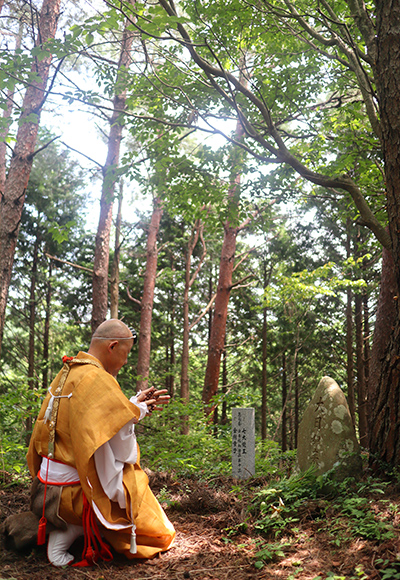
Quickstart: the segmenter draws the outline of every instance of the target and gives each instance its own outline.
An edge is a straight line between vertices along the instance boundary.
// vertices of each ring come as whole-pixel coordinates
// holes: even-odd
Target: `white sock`
[[[64,566],[74,560],[74,558],[67,550],[78,536],[83,535],[83,528],[84,527],[72,524],[68,524],[67,530],[58,530],[52,531],[49,535],[47,551],[48,558],[51,564],[55,566]]]

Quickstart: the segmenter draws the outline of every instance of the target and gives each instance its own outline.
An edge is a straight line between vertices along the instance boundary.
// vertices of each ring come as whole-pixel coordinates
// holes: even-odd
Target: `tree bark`
[[[378,380],[374,385],[371,379],[371,391],[375,396],[371,396],[370,441],[370,457],[375,466],[385,468],[385,464],[400,466],[400,323],[398,305],[400,282],[400,100],[400,61],[398,49],[400,41],[400,2],[388,2],[376,0],[376,29],[377,57],[374,69],[376,78],[379,104],[387,194],[387,209],[389,221],[389,229],[392,246],[393,270],[395,285],[387,289],[381,288],[381,295],[384,291],[390,301],[390,289],[395,291],[395,299],[392,303],[394,321],[390,314],[388,321],[393,320],[392,332],[387,346],[384,350],[380,344],[385,331],[378,328],[374,342],[377,346],[371,375]],[[377,373],[373,366],[381,361],[382,365]],[[384,307],[381,312],[377,311],[380,316],[384,315]],[[381,323],[377,316],[377,326]]]
[[[222,389],[223,395],[227,394],[228,377],[227,364],[227,352],[226,347],[222,354]],[[227,403],[225,395],[222,403],[221,418],[221,425],[225,425],[228,423],[227,408]]]
[[[15,90],[15,84],[14,87],[7,91],[6,104],[6,108],[3,112],[3,119],[7,121],[7,126],[0,134],[0,192],[4,192],[6,179],[6,157],[7,147],[6,140],[11,122],[11,116],[13,109],[13,101]],[[19,28],[15,44],[15,52],[21,47],[24,24],[23,19],[20,19],[19,24]],[[1,13],[2,4],[0,4],[0,11]]]
[[[174,379],[175,365],[176,363],[175,346],[175,296],[174,288],[173,286],[169,292],[169,298],[168,302],[169,306],[169,322],[167,339],[166,350],[166,368],[165,387],[172,398],[173,397],[175,384]],[[172,258],[171,261],[171,269],[174,270],[174,263]]]
[[[287,392],[287,379],[286,358],[286,354],[285,350],[282,354],[282,417],[281,421],[282,443],[282,450],[283,452],[287,451],[287,401],[288,397]]]
[[[37,271],[38,254],[39,240],[37,235],[36,237],[33,249],[32,264],[30,278],[29,314],[29,337],[28,360],[28,387],[30,391],[33,391],[36,382],[35,379],[35,333],[36,311],[36,293]],[[25,442],[28,446],[32,433],[32,418],[29,413],[30,406],[28,406],[28,416],[25,423]]]
[[[52,55],[50,54],[40,61],[36,60],[32,68],[39,80],[31,82],[25,93],[17,136],[3,193],[1,197],[0,214],[0,351],[2,341],[8,292],[10,282],[22,211],[25,199],[26,189],[29,178],[33,160],[41,112],[46,96],[45,91],[48,79]],[[60,0],[44,0],[39,17],[39,30],[36,44],[44,46],[47,41],[55,36],[60,7]]]
[[[118,66],[113,103],[113,111],[110,121],[110,130],[108,140],[108,150],[106,162],[103,168],[103,176],[102,193],[100,203],[100,213],[96,239],[94,261],[92,321],[91,319],[92,332],[106,319],[108,308],[108,279],[110,234],[111,230],[115,184],[118,178],[116,171],[119,164],[120,150],[122,138],[123,122],[123,116],[121,112],[125,109],[127,92],[125,88],[120,88],[125,86],[124,77],[131,61],[131,51],[133,40],[133,33],[128,28],[129,21],[127,20],[123,34],[121,51]],[[134,0],[130,0],[130,4],[134,5]]]
[[[43,390],[46,392],[48,388],[49,366],[49,347],[50,327],[51,309],[52,287],[52,283],[51,279],[52,275],[52,263],[49,259],[48,277],[46,285],[46,307],[44,328],[43,341],[43,360],[42,383]]]
[[[183,302],[183,339],[182,350],[181,373],[181,383],[180,396],[183,403],[187,404],[189,401],[189,314],[189,299],[190,289],[196,278],[205,257],[205,247],[202,235],[203,225],[198,218],[193,228],[187,248],[185,264],[185,282]],[[199,265],[191,277],[191,265],[193,252],[200,237],[203,242],[203,253]],[[188,434],[189,430],[188,421],[188,417],[184,416],[182,419],[181,433]]]
[[[224,224],[224,236],[221,254],[219,276],[210,336],[207,363],[202,397],[207,415],[214,409],[210,403],[212,399],[216,394],[218,389],[221,356],[225,344],[226,324],[230,294],[232,286],[232,276],[234,265],[238,227],[232,225],[229,217]],[[232,163],[233,171],[230,188],[228,194],[228,216],[232,216],[237,220],[239,208],[242,155],[237,147],[232,156]],[[239,120],[236,125],[235,137],[239,141],[244,137],[244,129]]]
[[[224,227],[224,240],[221,254],[219,278],[215,303],[214,315],[212,321],[211,332],[203,392],[203,401],[207,407],[206,410],[207,414],[213,410],[210,404],[212,399],[216,394],[218,389],[219,375],[221,355],[223,351],[225,340],[228,305],[232,284],[232,275],[236,246],[237,228],[233,227],[226,223]]]
[[[262,440],[267,440],[267,310],[265,306],[263,310],[262,343],[262,378],[261,391],[262,395],[261,418],[261,436]]]
[[[365,387],[365,383],[363,337],[362,303],[362,295],[359,293],[355,295],[355,320],[356,342],[356,355],[357,377],[357,391],[358,413],[358,422],[360,445],[366,449],[368,444],[367,423],[367,407]]]
[[[369,393],[370,365],[371,354],[370,343],[370,329],[368,292],[365,288],[362,295],[363,317],[363,336],[364,366],[365,390],[366,400],[368,403]],[[368,418],[368,404],[365,410]]]
[[[147,243],[147,251],[146,270],[144,280],[143,296],[141,303],[141,314],[139,336],[139,341],[137,371],[137,390],[143,390],[147,388],[148,384],[150,362],[151,344],[151,333],[152,315],[156,277],[158,252],[157,249],[157,240],[161,218],[163,212],[158,199],[155,199],[153,212],[149,228]]]
[[[353,425],[356,426],[356,411],[354,385],[354,362],[353,339],[353,293],[351,288],[347,288],[346,318],[346,365],[347,381],[348,403]],[[346,256],[348,260],[351,256],[351,221],[348,217],[346,225]]]
[[[123,185],[122,180],[120,183],[120,190],[118,198],[118,209],[115,230],[115,237],[114,254],[111,269],[110,298],[110,312],[111,318],[118,319],[119,309],[119,276],[120,254],[120,234],[122,218]]]
[[[294,368],[295,375],[294,379],[295,383],[295,390],[294,411],[294,447],[296,450],[298,445],[298,441],[299,417],[299,391],[300,393],[299,382],[298,363],[297,356],[294,362],[295,364],[295,370]]]
[[[368,410],[368,415],[370,422],[374,414],[375,403],[378,397],[382,366],[386,350],[390,341],[390,337],[396,323],[398,297],[395,276],[395,270],[392,253],[383,248],[380,290],[376,315],[376,319],[371,354],[369,387]],[[370,437],[370,448],[373,443]]]
[[[355,427],[356,421],[356,411],[354,385],[354,368],[353,335],[353,293],[351,288],[347,288],[346,318],[346,366],[347,380],[348,402],[353,424]]]

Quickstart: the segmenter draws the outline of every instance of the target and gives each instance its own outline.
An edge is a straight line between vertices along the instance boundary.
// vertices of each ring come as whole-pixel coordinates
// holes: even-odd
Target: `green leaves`
[[[366,286],[364,279],[354,280],[345,277],[345,270],[341,270],[332,261],[311,271],[305,270],[299,272],[295,272],[289,275],[284,274],[281,270],[276,273],[273,284],[270,285],[265,292],[264,303],[266,307],[271,308],[277,305],[278,303],[288,305],[292,302],[306,307],[313,300],[321,296],[335,296],[337,292],[349,287],[358,289]]]
[[[62,226],[55,223],[50,226],[48,230],[51,234],[54,240],[59,244],[61,244],[69,239],[69,236],[72,229],[76,224],[76,222],[72,220],[66,223]]]
[[[49,50],[44,47],[40,45],[34,47],[31,51],[32,56],[36,58],[39,62],[43,60],[52,56],[52,54]]]
[[[321,477],[315,477],[312,469],[306,472],[294,475],[289,478],[283,478],[278,482],[257,492],[254,497],[252,509],[258,514],[255,528],[263,535],[278,537],[284,533],[289,534],[293,523],[306,513],[313,519],[317,521],[320,527],[331,533],[333,545],[339,545],[353,538],[362,538],[383,542],[394,537],[395,533],[391,524],[379,518],[371,506],[370,494],[374,492],[375,481],[371,479],[366,482],[357,483],[350,479],[343,482],[337,482],[331,478],[329,473]],[[336,520],[337,532],[331,525]],[[329,518],[324,517],[329,510]]]

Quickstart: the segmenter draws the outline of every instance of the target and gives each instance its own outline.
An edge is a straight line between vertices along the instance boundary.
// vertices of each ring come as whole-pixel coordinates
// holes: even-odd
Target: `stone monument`
[[[255,412],[254,408],[232,408],[232,476],[239,479],[247,479],[255,474]]]
[[[296,469],[304,472],[313,464],[316,468],[318,476],[334,468],[336,478],[343,479],[350,476],[355,477],[360,476],[362,471],[362,464],[359,444],[357,440],[350,413],[344,393],[333,379],[327,376],[322,378],[314,395],[305,412],[299,427]]]

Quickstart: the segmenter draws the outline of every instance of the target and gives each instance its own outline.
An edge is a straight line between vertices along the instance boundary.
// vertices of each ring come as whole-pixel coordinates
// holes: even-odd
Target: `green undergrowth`
[[[138,434],[138,440],[141,451],[142,465],[148,467],[154,471],[173,471],[177,477],[193,477],[204,480],[211,480],[221,476],[230,477],[232,472],[231,455],[232,438],[230,424],[214,426],[205,420],[203,406],[198,402],[194,402],[184,405],[178,400],[173,400],[163,411],[160,415],[155,415],[140,426]],[[296,453],[292,451],[282,453],[277,443],[258,439],[256,443],[255,457],[256,461],[256,475],[271,479],[287,475],[293,468]],[[189,434],[181,434],[182,416],[188,416]]]
[[[259,542],[255,563],[258,569],[284,555],[284,546],[281,541],[287,542],[287,538],[292,538],[294,543],[299,535],[301,525],[306,522],[313,524],[313,533],[328,538],[332,550],[344,548],[357,538],[362,538],[377,544],[393,539],[398,532],[391,523],[391,515],[396,514],[397,506],[384,498],[388,482],[369,477],[360,481],[350,478],[340,482],[335,480],[331,472],[317,477],[313,469],[306,472],[282,478],[263,488],[255,491],[249,508],[254,518],[254,531],[267,540]],[[321,580],[328,578],[341,578],[341,576],[317,576]],[[383,574],[389,563],[382,562]],[[353,578],[364,577],[362,572]],[[380,504],[383,510],[377,509]],[[392,578],[400,578],[400,574]]]

